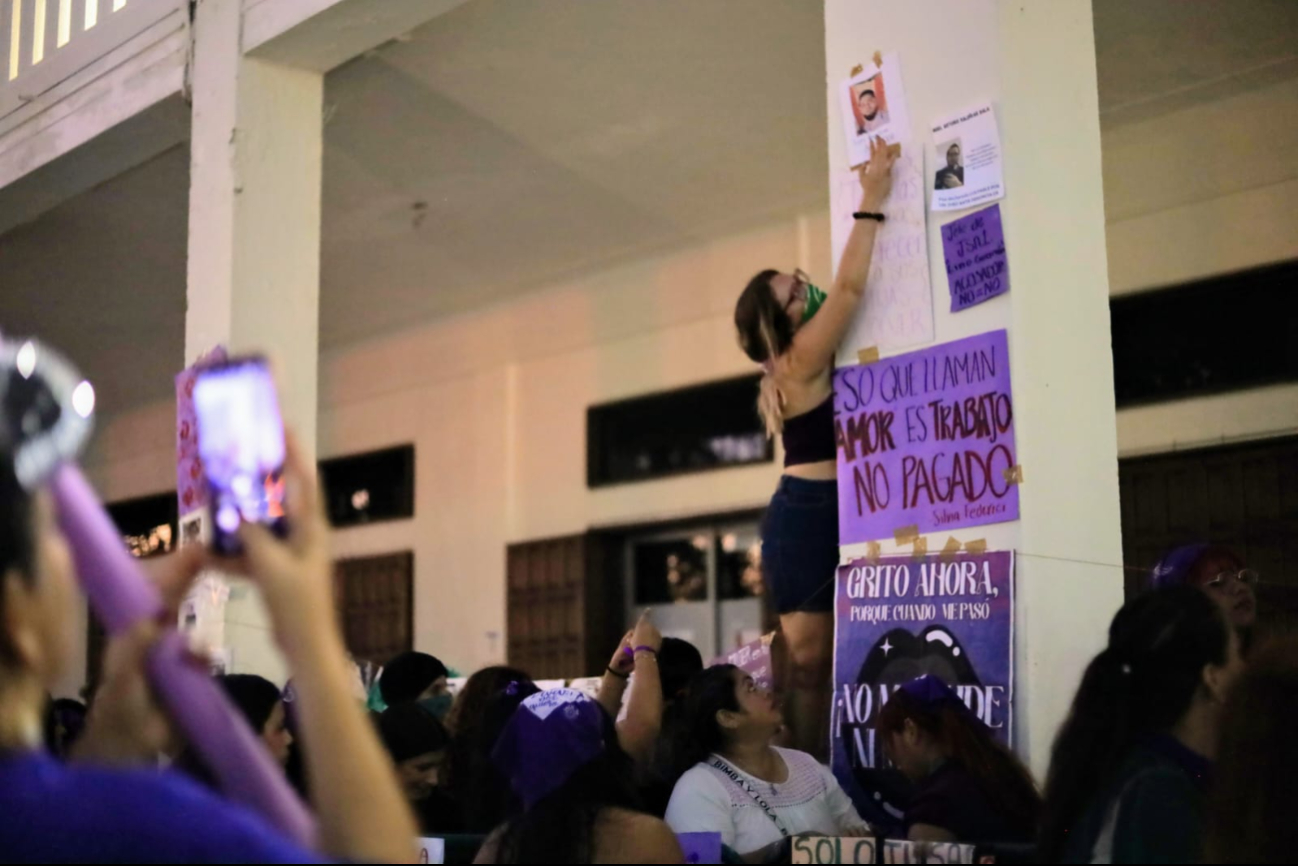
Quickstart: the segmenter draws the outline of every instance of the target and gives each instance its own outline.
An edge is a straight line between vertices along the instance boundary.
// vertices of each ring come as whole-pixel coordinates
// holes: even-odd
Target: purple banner
[[[928,673],[939,676],[955,689],[974,713],[1005,743],[1010,744],[1013,691],[1014,556],[1010,551],[979,554],[933,555],[925,557],[883,557],[873,561],[861,559],[839,568],[837,580],[832,739],[832,770],[867,821],[889,824],[908,786],[885,760],[873,727],[878,713],[898,685]]]
[[[945,225],[941,229],[951,303],[951,312],[957,312],[1007,292],[1010,285],[1000,208],[998,204],[970,214]]]
[[[1019,519],[1018,488],[1009,472],[1017,466],[1006,330],[1000,330],[867,364],[837,369],[833,380],[841,545],[889,538],[913,528],[918,534]]]

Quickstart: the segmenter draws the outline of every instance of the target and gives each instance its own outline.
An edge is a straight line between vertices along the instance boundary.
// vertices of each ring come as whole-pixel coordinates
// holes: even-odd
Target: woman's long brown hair
[[[763,365],[765,373],[761,381],[758,408],[769,437],[773,437],[781,432],[783,427],[783,396],[774,380],[773,367],[774,361],[792,345],[794,328],[787,314],[775,298],[769,281],[780,272],[768,268],[760,272],[751,279],[737,301],[735,312],[735,322],[740,346],[753,361]]]
[[[944,753],[974,777],[993,805],[1010,825],[1036,829],[1043,800],[1029,771],[1011,751],[993,738],[990,732],[959,706],[929,707],[902,690],[897,690],[891,695],[878,716],[875,729],[880,737],[901,733],[908,718],[923,732],[938,742]]]

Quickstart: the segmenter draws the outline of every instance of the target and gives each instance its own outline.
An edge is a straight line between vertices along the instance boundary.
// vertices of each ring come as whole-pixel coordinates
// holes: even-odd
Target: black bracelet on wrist
[[[606,669],[608,673],[609,673],[620,679],[629,680],[630,674],[620,672],[614,669],[610,665]]]
[[[852,214],[855,220],[869,219],[881,223],[886,220],[886,216],[882,213],[876,212],[857,211]]]

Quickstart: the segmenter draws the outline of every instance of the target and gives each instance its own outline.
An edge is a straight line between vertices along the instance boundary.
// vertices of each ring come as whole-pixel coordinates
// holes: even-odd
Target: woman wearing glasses
[[[1205,543],[1198,543],[1177,548],[1166,555],[1152,571],[1152,585],[1157,589],[1180,585],[1187,585],[1200,589],[1222,608],[1228,620],[1238,633],[1244,652],[1251,646],[1257,615],[1255,587],[1259,581],[1258,572],[1248,568],[1238,555],[1226,548]]]
[[[779,614],[790,657],[792,688],[788,715],[797,748],[825,758],[832,666],[834,574],[838,564],[837,494],[831,377],[834,357],[864,295],[875,238],[884,215],[879,212],[890,191],[895,155],[878,139],[872,145],[870,162],[860,171],[862,197],[857,219],[845,246],[832,290],[826,296],[801,272],[760,271],[749,283],[736,303],[735,320],[741,349],[764,369],[758,405],[769,436],[781,435],[785,451],[784,474],[768,509],[762,531],[763,574]]]

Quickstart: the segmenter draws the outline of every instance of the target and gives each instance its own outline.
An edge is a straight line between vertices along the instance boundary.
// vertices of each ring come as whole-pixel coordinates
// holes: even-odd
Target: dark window
[[[634,603],[638,605],[653,605],[706,600],[708,596],[708,546],[711,541],[711,536],[699,536],[694,539],[684,538],[636,542],[633,547],[635,584]]]
[[[333,526],[340,527],[411,517],[414,513],[414,448],[412,444],[384,450],[320,461],[320,470],[326,497],[328,517]]]
[[[107,504],[105,508],[133,557],[144,558],[169,553],[178,546],[178,504],[175,490],[170,492]],[[98,683],[106,641],[106,631],[92,610],[88,616],[86,652],[87,693],[92,693]]]
[[[177,534],[178,506],[175,491],[108,504],[106,509],[132,554],[137,557],[145,557],[169,552],[175,548],[179,540]]]
[[[1298,261],[1206,280],[1175,288],[1115,298],[1111,302],[1112,335],[1116,400],[1119,407],[1170,400],[1298,380]]]
[[[715,544],[718,570],[717,578],[718,598],[724,600],[764,596],[764,588],[761,561],[761,541],[757,523],[748,526],[731,528],[718,533]]]
[[[592,407],[587,414],[588,483],[591,487],[771,461],[775,453],[756,409],[759,375],[734,379]]]
[[[1298,628],[1298,436],[1233,446],[1122,460],[1119,464],[1123,547],[1128,596],[1147,588],[1149,571],[1168,550],[1185,543],[1215,542],[1235,551],[1263,576],[1258,591],[1260,622],[1273,627]]]

